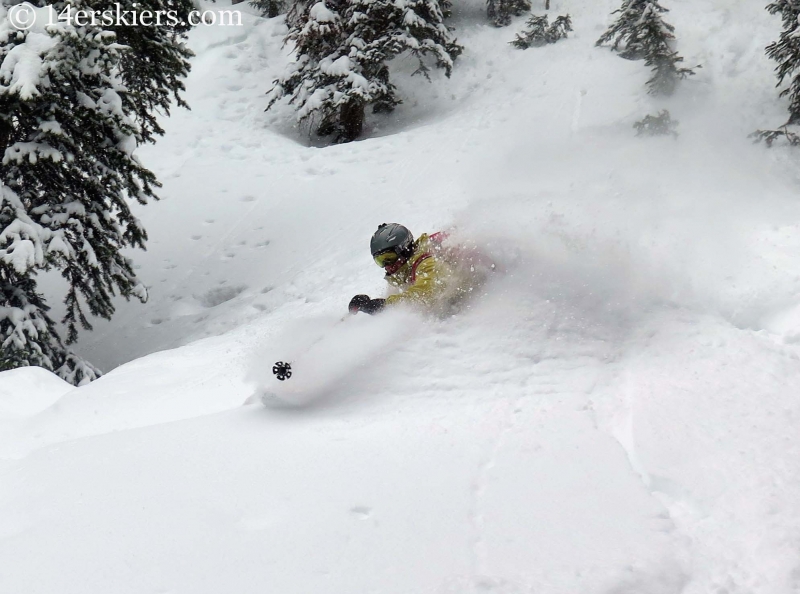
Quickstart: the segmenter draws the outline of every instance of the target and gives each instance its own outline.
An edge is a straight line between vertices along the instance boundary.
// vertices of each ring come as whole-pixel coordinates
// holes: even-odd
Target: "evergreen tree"
[[[546,42],[549,44],[555,43],[560,40],[568,37],[568,33],[573,31],[571,18],[570,15],[563,15],[556,18],[552,25],[548,29],[546,35]]]
[[[545,15],[542,16],[532,15],[526,23],[527,29],[522,32],[517,34],[516,38],[509,43],[520,49],[527,49],[530,47],[538,47],[546,44],[547,31],[549,27],[549,18]]]
[[[0,329],[4,347],[2,364],[5,368],[28,364],[41,365],[74,382],[89,381],[97,371],[69,352],[59,338],[35,283],[37,270],[57,269],[67,282],[66,307],[67,345],[77,340],[78,326],[91,330],[87,314],[109,318],[114,311],[113,294],[146,300],[146,290],[134,273],[131,261],[120,253],[124,247],[144,247],[146,233],[127,205],[130,198],[145,204],[158,184],[153,175],[132,154],[142,133],[135,120],[136,112],[125,112],[132,104],[120,73],[121,55],[126,49],[115,41],[115,34],[94,25],[77,27],[62,21],[45,29],[38,24],[25,32],[10,29],[5,8],[0,8],[0,199]],[[84,6],[80,0],[69,0],[75,9]],[[64,8],[66,0],[53,5],[57,12]]]
[[[430,55],[449,77],[455,59],[462,51],[443,22],[444,16],[437,0],[327,0],[308,4],[286,16],[291,28],[286,39],[295,45],[296,60],[276,82],[270,93],[268,109],[285,96],[296,106],[299,122],[313,124],[321,135],[334,134],[334,142],[348,142],[356,139],[362,132],[365,109],[370,104],[375,112],[390,111],[401,102],[395,87],[390,81],[387,61],[408,52],[418,60],[416,73],[429,78],[429,68],[425,60]]]
[[[157,114],[169,115],[172,99],[180,107],[189,108],[180,93],[186,90],[183,82],[190,70],[189,59],[194,55],[185,44],[187,34],[190,29],[189,15],[195,8],[191,0],[98,0],[92,0],[91,5],[98,10],[113,9],[115,2],[119,2],[122,11],[150,12],[163,11],[172,12],[176,17],[177,22],[170,19],[161,19],[159,24],[133,26],[117,25],[107,28],[116,34],[118,43],[130,47],[129,51],[121,52],[119,59],[121,79],[127,91],[123,96],[125,113],[134,115],[139,128],[137,138],[139,142],[155,142],[155,137],[165,134],[157,120]]]
[[[251,0],[250,5],[261,11],[262,15],[268,18],[273,18],[278,16],[284,12],[286,3],[284,0]]]
[[[289,7],[286,14],[286,24],[291,35],[292,30],[302,26],[309,19],[308,10],[317,0],[293,0],[289,3]],[[285,42],[289,42],[289,38],[288,34]]]
[[[767,10],[774,15],[779,14],[783,22],[783,30],[778,41],[771,43],[766,49],[767,55],[777,63],[776,71],[779,87],[787,77],[791,77],[789,86],[780,93],[780,97],[789,97],[789,118],[785,126],[800,123],[800,73],[796,73],[800,63],[800,3],[792,0],[777,0],[767,5]]]
[[[530,0],[487,0],[487,15],[491,23],[495,26],[500,27],[507,26],[511,23],[512,17],[519,16],[531,10],[531,5]]]
[[[669,135],[677,138],[678,135],[677,130],[678,122],[672,119],[670,112],[667,110],[662,110],[656,115],[648,115],[641,120],[636,122],[633,127],[637,132],[636,136],[660,136]]]
[[[26,215],[25,207],[16,194],[8,187],[0,184],[0,247],[0,307],[0,371],[27,366],[39,366],[56,372],[59,376],[75,385],[84,385],[100,376],[100,371],[65,348],[48,313],[49,308],[36,288],[35,273],[37,267],[42,267],[47,250],[60,251],[61,245],[51,231],[39,225]]]
[[[647,7],[651,4],[651,0],[623,0],[621,7],[612,13],[612,15],[619,15],[616,19],[596,43],[597,47],[614,40],[611,49],[620,53],[621,57],[633,60],[644,59],[645,55],[643,45],[643,32],[639,25]],[[671,33],[674,29],[671,25],[665,24],[666,30]],[[657,6],[656,11],[667,12],[663,7]]]
[[[41,264],[46,248],[42,240],[45,231],[27,216],[20,200],[11,189],[0,184],[0,244],[2,248],[0,252],[0,339],[2,343],[0,353],[0,371],[22,366],[35,365],[55,370],[54,362],[58,356],[59,342],[53,321],[47,314],[48,307],[36,289],[36,284],[31,272],[37,263]]]
[[[573,31],[571,19],[570,15],[564,15],[557,17],[555,21],[550,25],[548,15],[540,16],[533,15],[526,23],[528,29],[518,34],[515,39],[510,43],[514,46],[521,49],[527,49],[531,47],[540,47],[547,44],[552,44],[562,39],[567,37],[569,32]]]
[[[620,14],[617,18],[597,42],[598,47],[613,40],[611,49],[620,53],[621,57],[632,60],[642,60],[652,69],[652,77],[646,82],[651,94],[669,95],[673,93],[678,81],[695,74],[694,70],[680,66],[684,59],[673,48],[675,27],[663,20],[662,15],[668,11],[659,4],[657,0],[623,0],[622,6],[611,14]]]

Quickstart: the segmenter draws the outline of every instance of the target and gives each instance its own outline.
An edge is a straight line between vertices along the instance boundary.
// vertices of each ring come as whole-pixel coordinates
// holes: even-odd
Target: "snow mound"
[[[0,418],[25,417],[33,415],[47,408],[56,402],[74,387],[49,371],[38,367],[28,367],[0,372]]]

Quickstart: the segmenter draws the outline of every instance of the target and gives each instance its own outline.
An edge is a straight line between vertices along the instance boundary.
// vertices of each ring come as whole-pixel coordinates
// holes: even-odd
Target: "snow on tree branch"
[[[184,105],[178,93],[184,88],[181,79],[187,73],[189,52],[182,44],[183,29],[179,27],[130,27],[112,31],[93,24],[77,27],[65,20],[49,25],[37,22],[29,30],[19,31],[10,26],[5,5],[0,5],[0,284],[0,338],[6,347],[0,357],[0,370],[23,365],[42,365],[76,384],[95,378],[100,373],[65,348],[36,285],[37,272],[56,268],[68,284],[65,318],[67,344],[76,341],[79,327],[91,330],[89,315],[108,318],[114,313],[114,295],[146,301],[148,292],[134,271],[132,261],[120,252],[127,247],[144,247],[146,232],[129,208],[131,199],[146,204],[160,184],[133,154],[136,146],[163,132],[155,121],[156,110],[168,111],[171,98]],[[137,0],[153,7],[190,11],[193,7],[188,0]],[[83,0],[68,0],[73,10],[88,4]],[[68,3],[63,0],[52,5],[56,13]]]
[[[444,11],[437,0],[328,0],[313,3],[289,13],[288,20],[290,28],[286,41],[294,46],[296,59],[275,82],[269,94],[268,109],[287,96],[289,103],[295,105],[299,123],[313,122],[319,135],[334,135],[334,142],[350,142],[361,134],[365,108],[370,104],[375,112],[389,112],[400,103],[395,86],[390,82],[387,61],[407,52],[418,59],[417,72],[429,77],[426,59],[430,57],[449,76],[455,59],[462,50],[444,23]]]

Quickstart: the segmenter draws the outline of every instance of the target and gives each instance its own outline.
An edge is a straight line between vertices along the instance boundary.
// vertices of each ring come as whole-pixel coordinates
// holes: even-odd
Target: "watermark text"
[[[123,6],[118,2],[111,7],[104,10],[96,10],[88,8],[76,8],[68,3],[60,12],[51,6],[38,8],[26,2],[8,8],[8,19],[11,26],[18,30],[29,30],[34,24],[49,25],[64,23],[77,27],[123,27],[130,26],[137,27],[166,26],[170,27],[207,25],[230,26],[242,26],[242,16],[239,10],[195,10],[185,15],[181,15],[175,10],[152,10],[139,7],[138,2]]]

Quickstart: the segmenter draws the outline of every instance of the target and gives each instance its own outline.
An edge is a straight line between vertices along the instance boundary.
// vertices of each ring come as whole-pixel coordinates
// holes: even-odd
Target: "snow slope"
[[[0,374],[0,406],[15,413],[3,419],[0,454],[0,591],[35,593],[415,593],[791,594],[800,591],[800,433],[800,275],[797,188],[792,152],[753,147],[746,133],[784,121],[764,47],[780,28],[761,6],[742,0],[673,1],[670,15],[688,63],[704,67],[667,102],[645,95],[646,69],[593,47],[616,1],[554,0],[554,13],[571,12],[576,35],[554,46],[520,52],[507,45],[518,26],[497,30],[484,24],[479,3],[458,4],[453,23],[466,49],[449,81],[397,78],[407,100],[392,117],[371,119],[368,140],[322,149],[288,125],[289,108],[263,114],[264,92],[288,59],[281,49],[282,23],[247,16],[243,28],[204,27],[191,33],[196,58],[186,94],[193,111],[173,114],[164,139],[140,155],[164,180],[163,200],[138,211],[150,234],[149,252],[135,255],[153,296],[149,304],[121,304],[117,318],[83,337],[79,350],[112,372],[83,389],[46,388],[30,408],[19,407],[20,391],[44,381],[35,369]],[[267,409],[249,400],[278,354],[319,336],[358,291],[379,294],[383,283],[365,248],[374,226],[390,219],[424,232],[456,224],[463,235],[478,239],[507,268],[464,313],[444,320],[394,313],[358,321],[366,334],[328,330],[339,342],[315,371],[347,369],[323,395],[297,408]],[[679,139],[635,139],[633,122],[666,107],[681,122]]]

